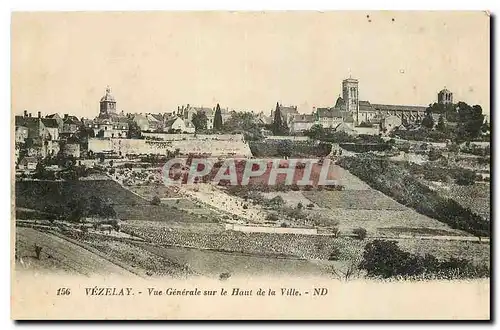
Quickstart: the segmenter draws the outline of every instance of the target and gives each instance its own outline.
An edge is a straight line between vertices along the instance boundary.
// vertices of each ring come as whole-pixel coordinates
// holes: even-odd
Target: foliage
[[[223,124],[222,131],[229,133],[242,133],[247,141],[252,141],[259,140],[263,138],[261,131],[261,129],[258,124],[257,116],[252,112],[233,112],[226,122]]]
[[[214,117],[214,122],[213,127],[214,125],[214,130],[219,131],[221,130],[223,125],[222,116],[220,106],[217,102],[217,104],[216,109]]]
[[[203,111],[199,111],[199,112],[194,113],[192,117],[192,122],[194,126],[196,131],[198,132],[198,131],[207,129],[207,123],[208,119],[206,115]]]
[[[455,183],[459,185],[465,186],[474,184],[476,180],[476,176],[474,172],[470,171],[466,171],[462,175],[457,178],[456,177]]]
[[[427,111],[425,116],[422,120],[421,125],[426,128],[431,129],[434,127],[434,120],[430,111]]]
[[[362,228],[357,228],[353,230],[353,233],[358,239],[363,240],[366,238],[367,234],[367,233],[366,229]]]
[[[458,118],[459,122],[458,133],[458,137],[465,140],[473,140],[479,137],[483,125],[484,117],[481,106],[477,105],[472,106],[472,107],[464,102],[460,102],[457,104],[458,110]]]
[[[287,159],[292,156],[292,151],[293,145],[292,141],[288,140],[281,140],[279,142],[277,150],[279,155],[284,158]]]
[[[445,124],[443,115],[440,115],[438,120],[438,124],[436,125],[436,129],[439,131],[444,132],[446,130],[446,126]]]
[[[452,258],[446,261],[440,261],[434,256],[430,254],[423,256],[414,255],[408,252],[401,250],[395,241],[378,240],[378,239],[366,244],[363,255],[363,259],[360,264],[360,268],[367,270],[367,277],[377,277],[388,278],[398,276],[415,276],[427,274],[438,274],[447,277],[456,275],[463,278],[485,277],[489,276],[489,270],[485,267],[477,267],[472,265],[469,261],[462,259]]]
[[[272,131],[274,135],[286,135],[288,132],[287,124],[286,123],[283,119],[283,117],[281,113],[281,109],[279,105],[279,103],[276,104],[276,105],[272,127]]]
[[[489,236],[490,230],[489,222],[483,219],[469,209],[463,207],[452,199],[443,197],[437,192],[432,190],[411,173],[402,165],[391,162],[385,159],[376,159],[367,156],[363,157],[346,157],[339,160],[339,165],[369,184],[373,188],[391,197],[400,203],[409,207],[414,208],[417,212],[436,219],[451,226],[453,228],[460,229],[468,232],[474,234]]]
[[[161,204],[161,200],[158,196],[154,196],[151,201],[151,205],[159,205]]]

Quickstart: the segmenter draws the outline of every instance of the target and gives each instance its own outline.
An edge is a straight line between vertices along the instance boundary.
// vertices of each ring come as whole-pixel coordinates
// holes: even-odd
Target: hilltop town
[[[123,113],[109,86],[96,104],[96,118],[78,118],[71,114],[24,113],[15,117],[15,161],[16,261],[20,268],[56,269],[88,275],[94,272],[113,272],[144,276],[214,276],[224,278],[245,272],[268,273],[328,274],[348,278],[353,276],[462,277],[483,277],[489,275],[490,182],[490,125],[485,119],[481,106],[454,100],[454,94],[445,88],[437,93],[437,98],[424,106],[380,104],[360,99],[360,82],[350,77],[342,81],[340,95],[329,106],[312,108],[309,114],[299,113],[296,105],[271,104],[268,111],[236,111],[225,105],[198,106],[185,104],[164,113]],[[249,159],[282,159],[286,167],[290,158],[328,160],[339,184],[329,187],[255,183],[247,186],[212,185],[204,177],[192,185],[164,186],[162,164],[175,157],[188,159],[210,158],[219,163],[229,157],[237,160],[236,168],[243,168]],[[382,271],[377,256],[391,254],[395,264],[408,263],[399,268]]]

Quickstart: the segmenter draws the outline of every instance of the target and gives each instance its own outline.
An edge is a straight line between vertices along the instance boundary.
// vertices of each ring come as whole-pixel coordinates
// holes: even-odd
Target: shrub
[[[303,205],[300,201],[297,205],[297,209],[302,209],[303,207]]]
[[[152,200],[151,201],[151,205],[160,205],[161,203],[161,201],[159,197],[158,196],[154,196]]]
[[[248,205],[244,204],[246,205],[243,205],[243,209],[248,209]]]
[[[313,208],[314,206],[314,204],[312,203],[310,203],[306,206],[309,208]]]
[[[329,256],[327,260],[336,261],[340,259],[340,250],[337,246],[333,247],[332,251]]]
[[[284,222],[282,222],[280,226],[283,228],[286,228],[290,226],[286,223]]]
[[[476,175],[474,172],[470,171],[464,171],[464,173],[459,177],[455,181],[457,185],[461,185],[465,186],[468,185],[472,185],[474,184],[476,179]]]
[[[36,259],[40,260],[41,253],[42,249],[42,247],[37,245],[36,243],[34,246],[35,251]]]
[[[354,233],[355,237],[361,240],[364,240],[366,238],[367,234],[367,233],[366,229],[359,227],[361,228],[354,229],[353,231],[353,235]]]
[[[275,221],[279,220],[278,214],[274,213],[268,213],[266,216],[266,220]]]
[[[363,255],[363,259],[359,266],[366,270],[368,277],[378,277],[387,278],[397,276],[406,276],[439,275],[446,278],[464,278],[485,277],[489,276],[489,270],[483,266],[474,266],[468,260],[462,259],[452,258],[446,261],[439,261],[435,256],[428,254],[422,257],[401,250],[395,241],[374,240],[366,245]]]

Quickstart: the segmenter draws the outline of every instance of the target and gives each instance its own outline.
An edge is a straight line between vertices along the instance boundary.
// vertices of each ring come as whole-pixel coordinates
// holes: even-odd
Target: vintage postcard
[[[490,320],[491,231],[490,82],[490,16],[488,12],[291,11],[273,12],[151,12],[13,12],[11,19],[11,57],[12,299],[12,319],[224,320],[259,319],[290,320]]]

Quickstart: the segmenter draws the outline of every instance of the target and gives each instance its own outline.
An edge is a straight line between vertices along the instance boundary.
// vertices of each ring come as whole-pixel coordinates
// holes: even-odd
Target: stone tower
[[[116,102],[113,96],[109,87],[108,85],[106,89],[106,94],[101,98],[100,103],[100,110],[99,117],[103,118],[107,118],[108,117],[112,114],[116,114]]]
[[[441,104],[452,104],[453,102],[453,93],[445,88],[439,92],[438,95],[438,103]]]
[[[342,84],[343,98],[345,105],[345,110],[351,115],[354,121],[355,125],[358,125],[359,99],[358,94],[359,96],[358,80],[350,77],[347,79],[343,80]]]

